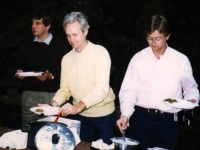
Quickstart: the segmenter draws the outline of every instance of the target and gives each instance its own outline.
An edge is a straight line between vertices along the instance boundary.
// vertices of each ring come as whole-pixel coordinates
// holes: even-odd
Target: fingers
[[[127,126],[122,122],[121,121],[117,121],[117,125],[120,131],[123,132],[121,131],[126,130]]]
[[[41,81],[45,81],[46,80],[46,76],[42,75],[40,76],[36,76],[36,78],[37,78]]]
[[[42,81],[44,81],[48,78],[49,72],[50,71],[46,71],[45,73],[39,76],[37,76],[35,77]]]
[[[39,103],[38,106],[41,107],[44,105]]]
[[[62,112],[62,108],[60,108],[58,113],[59,113]],[[63,113],[61,113],[61,114],[62,114]]]
[[[46,104],[38,103],[38,106],[41,107],[52,107],[48,104]]]
[[[46,70],[42,75],[36,77],[40,80],[43,81],[44,81],[48,79],[50,79],[51,80],[53,75],[51,75],[53,74],[48,71],[50,70]]]
[[[121,132],[122,132],[122,131],[127,129],[129,125],[128,118],[123,116],[121,118],[117,120],[116,124]]]
[[[19,73],[24,71],[20,69],[19,69],[15,72]]]
[[[16,73],[20,73],[24,71],[20,69],[18,69],[15,74],[14,77],[17,77],[19,79],[24,79],[26,77],[23,77]]]
[[[68,104],[63,105],[61,109],[62,109],[62,115],[65,116],[69,115],[73,113],[73,107],[72,109],[73,106],[71,104],[67,103]]]
[[[49,70],[46,70],[45,73],[49,73]]]
[[[196,101],[195,99],[190,99],[192,100],[187,100],[193,103],[197,102]]]

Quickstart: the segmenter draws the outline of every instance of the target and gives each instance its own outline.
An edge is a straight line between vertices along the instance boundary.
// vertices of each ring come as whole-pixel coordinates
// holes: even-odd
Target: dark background
[[[81,11],[89,17],[90,29],[88,39],[95,43],[101,44],[107,48],[111,56],[114,75],[111,82],[115,84],[116,91],[117,93],[121,82],[119,78],[123,75],[132,56],[138,51],[147,46],[143,32],[143,27],[146,17],[156,13],[165,15],[172,25],[172,33],[168,44],[179,51],[186,54],[189,58],[193,67],[194,75],[198,83],[200,82],[200,70],[198,66],[198,61],[200,57],[199,49],[200,47],[200,17],[198,0],[183,1],[179,0],[1,0],[0,9],[0,66],[1,70],[0,87],[1,92],[5,91],[6,88],[10,86],[15,86],[12,84],[17,84],[13,78],[16,68],[15,69],[17,55],[19,50],[19,41],[29,35],[31,35],[31,15],[34,10],[41,9],[49,12],[53,17],[54,21],[51,32],[52,32],[56,35],[63,37],[67,42],[62,26],[62,22],[64,15],[73,11]]]
[[[191,62],[195,78],[198,84],[200,84],[200,69],[199,64],[200,54],[199,49],[200,51],[200,5],[198,0],[128,0],[0,0],[0,125],[16,128],[20,128],[20,120],[21,116],[20,112],[21,106],[20,96],[21,93],[19,80],[15,79],[14,76],[16,69],[17,59],[20,45],[19,42],[28,36],[31,36],[31,15],[33,11],[41,8],[51,13],[53,17],[54,21],[51,32],[55,35],[63,38],[67,42],[62,26],[62,22],[64,15],[73,11],[81,11],[89,17],[90,30],[89,31],[88,39],[94,43],[100,44],[107,48],[110,54],[112,60],[111,85],[117,95],[128,64],[132,56],[137,52],[147,46],[147,42],[143,33],[143,28],[146,18],[147,17],[157,13],[165,16],[170,22],[172,26],[172,33],[168,43],[168,45],[187,55]],[[200,113],[199,108],[189,111],[183,111],[179,119],[181,130],[180,136],[181,150],[200,150]]]

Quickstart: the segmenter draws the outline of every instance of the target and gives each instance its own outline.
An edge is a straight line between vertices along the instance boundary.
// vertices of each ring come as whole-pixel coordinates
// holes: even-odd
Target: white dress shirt
[[[171,107],[166,104],[162,101],[168,98],[172,98],[183,99],[187,100],[196,99],[198,104],[199,98],[199,92],[197,88],[198,86],[193,76],[191,65],[187,57],[183,54],[169,47],[168,47],[163,55],[158,60],[153,53],[152,48],[148,47],[134,55],[130,62],[127,70],[120,90],[119,95],[121,114],[126,116],[129,118],[134,111],[134,107],[135,105],[146,108],[158,109],[162,111],[171,113],[175,113],[181,110],[177,108]]]

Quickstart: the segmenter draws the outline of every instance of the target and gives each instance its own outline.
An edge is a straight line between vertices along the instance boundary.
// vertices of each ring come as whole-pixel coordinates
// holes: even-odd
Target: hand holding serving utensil
[[[55,121],[56,123],[61,115],[62,111],[60,111],[57,116],[55,120],[54,119],[54,123]]]
[[[193,103],[197,102],[196,101],[195,99],[190,99],[192,100],[186,100],[189,101]]]
[[[126,139],[125,134],[125,130],[122,130],[122,135],[123,141],[124,143]]]

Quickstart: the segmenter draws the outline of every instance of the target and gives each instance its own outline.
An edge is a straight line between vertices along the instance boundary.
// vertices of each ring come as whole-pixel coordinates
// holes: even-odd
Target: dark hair
[[[171,29],[168,21],[164,16],[160,15],[156,15],[158,14],[152,16],[152,18],[151,16],[149,20],[147,20],[146,24],[146,28],[145,33],[146,35],[150,35],[152,33],[156,30],[160,33],[164,34],[164,36],[168,36],[171,32]]]
[[[43,21],[43,23],[46,27],[52,24],[52,20],[51,16],[47,13],[46,12],[38,11],[39,12],[34,12],[32,16],[32,19],[40,20],[41,18]]]

